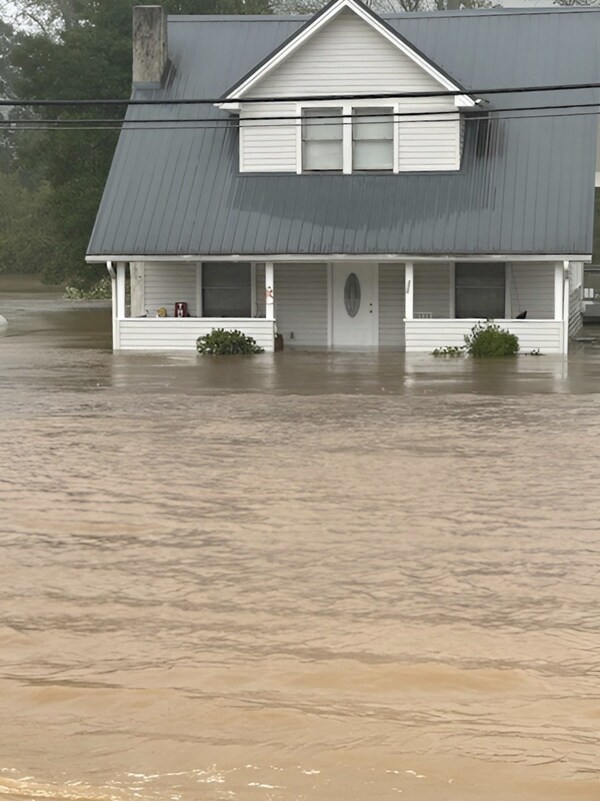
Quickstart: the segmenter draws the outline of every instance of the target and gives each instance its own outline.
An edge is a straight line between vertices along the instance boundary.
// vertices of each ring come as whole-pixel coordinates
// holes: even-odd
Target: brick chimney
[[[166,73],[168,61],[167,38],[167,14],[161,5],[147,5],[133,7],[133,83],[138,86],[159,87]]]

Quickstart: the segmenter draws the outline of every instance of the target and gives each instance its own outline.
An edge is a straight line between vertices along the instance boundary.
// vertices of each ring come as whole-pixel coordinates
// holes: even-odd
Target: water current
[[[32,282],[4,278],[0,283],[0,311],[10,324],[0,343],[0,795],[12,801],[39,797],[75,801],[476,801],[596,801],[600,796],[600,501],[597,490],[600,449],[600,349],[576,348],[567,361],[546,355],[490,364],[392,353],[286,353],[212,360],[189,353],[111,353],[107,304],[70,302]]]

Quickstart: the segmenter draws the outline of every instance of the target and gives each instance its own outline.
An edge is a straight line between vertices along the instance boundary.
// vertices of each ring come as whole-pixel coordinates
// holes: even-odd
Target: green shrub
[[[518,337],[506,330],[502,329],[491,321],[488,321],[484,324],[478,323],[471,329],[471,334],[465,336],[465,344],[467,352],[475,358],[515,356],[519,350],[519,344]]]
[[[208,334],[198,338],[197,343],[197,352],[203,355],[224,355],[247,354],[263,353],[263,348],[257,346],[254,338],[248,336],[237,330],[227,330],[219,328],[213,330]]]

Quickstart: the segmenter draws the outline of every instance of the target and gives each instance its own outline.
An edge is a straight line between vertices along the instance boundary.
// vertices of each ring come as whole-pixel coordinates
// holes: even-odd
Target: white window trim
[[[387,170],[358,171],[358,174],[380,173],[395,174],[399,172],[399,125],[398,118],[399,104],[380,102],[374,105],[372,101],[354,101],[350,103],[339,103],[335,105],[330,101],[305,101],[297,104],[295,111],[297,123],[296,134],[296,174],[303,174],[302,156],[303,149],[302,128],[302,117],[304,109],[321,108],[341,108],[343,117],[342,122],[342,128],[343,136],[342,141],[343,163],[342,174],[352,174],[352,126],[353,120],[351,116],[354,108],[389,108],[394,116],[392,145],[393,149],[393,166],[391,171]],[[313,174],[312,170],[304,174]]]

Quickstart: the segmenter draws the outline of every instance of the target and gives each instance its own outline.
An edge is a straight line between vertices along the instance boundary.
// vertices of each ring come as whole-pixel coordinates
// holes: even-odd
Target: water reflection
[[[25,294],[0,295],[0,312],[9,318],[11,333],[0,342],[1,473],[0,534],[4,570],[0,587],[1,793],[10,798],[298,801],[387,801],[401,795],[421,801],[501,801],[511,794],[521,801],[598,798],[598,540],[597,445],[599,432],[598,350],[577,350],[568,360],[530,357],[504,363],[443,362],[424,356],[287,352],[248,360],[202,360],[194,354],[111,354],[109,308],[100,304],[71,304],[43,291]]]

